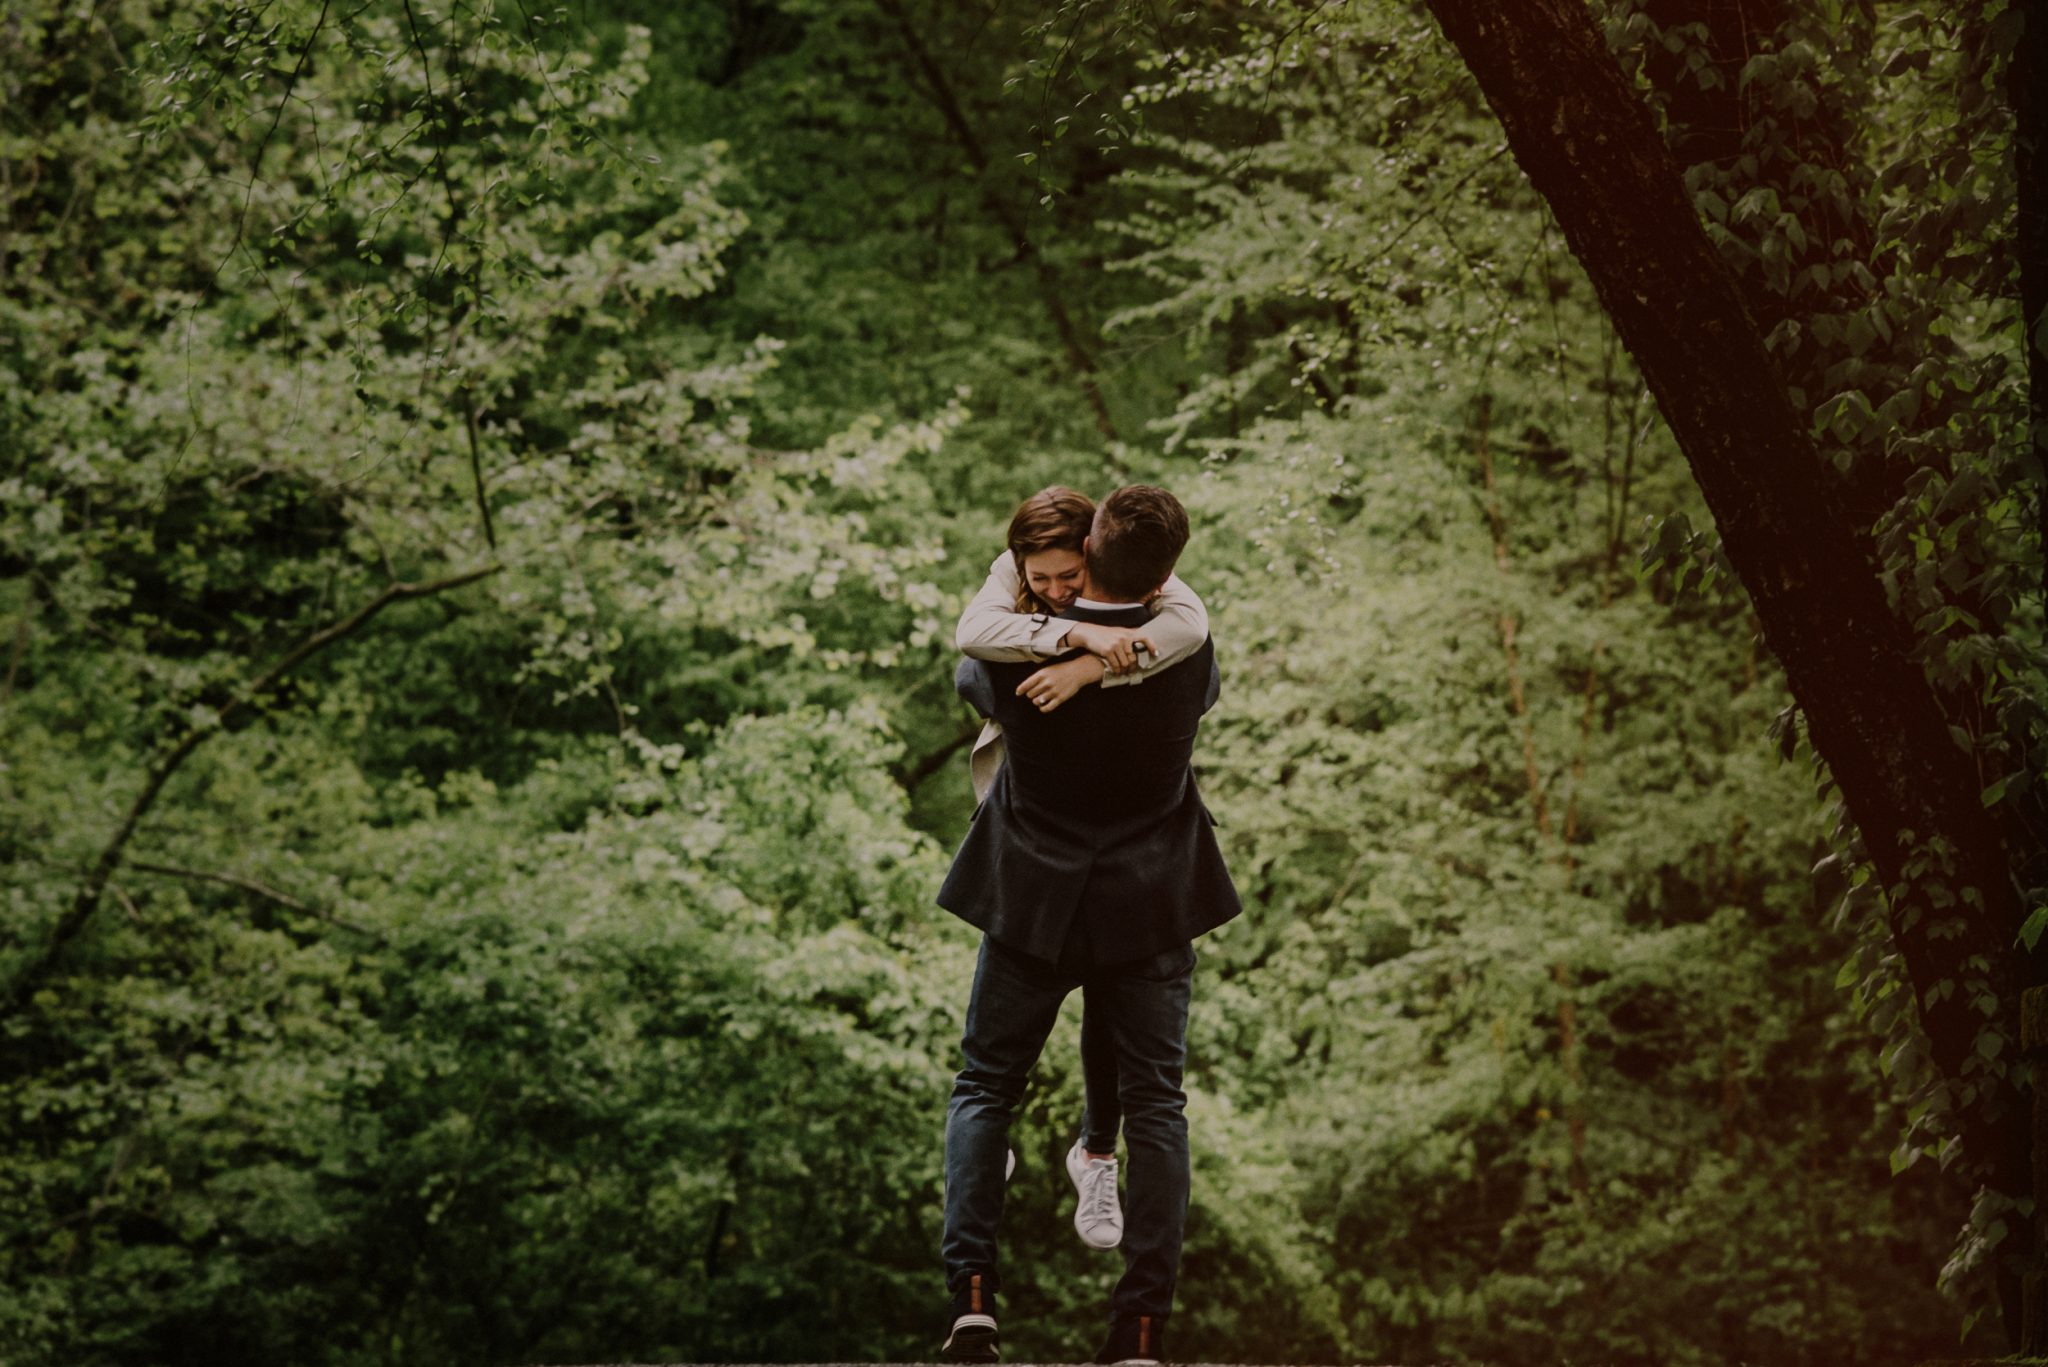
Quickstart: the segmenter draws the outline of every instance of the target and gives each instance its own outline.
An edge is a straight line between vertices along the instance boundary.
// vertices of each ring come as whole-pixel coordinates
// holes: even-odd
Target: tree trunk
[[[2015,118],[2016,232],[2024,355],[2028,380],[2032,460],[2030,476],[2035,481],[2037,532],[2048,546],[2048,88],[2048,0],[2018,0],[2014,7],[2021,16],[2023,26],[2007,72],[2007,84]]]
[[[1431,9],[1470,67],[1526,173],[1550,206],[1656,398],[1697,479],[1808,725],[1890,896],[1890,924],[1939,1068],[1976,1100],[1957,1109],[1966,1152],[1996,1190],[2018,1197],[2028,1190],[2023,1109],[2006,1074],[1994,1075],[1979,1052],[2018,1044],[2017,1015],[2026,962],[2014,946],[2022,915],[2001,833],[1980,802],[1980,776],[1957,744],[1847,513],[1778,378],[1732,276],[1709,242],[1647,108],[1625,80],[1583,0],[1527,0],[1505,7],[1474,0],[1430,0]],[[1927,840],[1945,843],[1949,854],[1928,861]],[[1980,1045],[1980,1024],[2005,1038]]]

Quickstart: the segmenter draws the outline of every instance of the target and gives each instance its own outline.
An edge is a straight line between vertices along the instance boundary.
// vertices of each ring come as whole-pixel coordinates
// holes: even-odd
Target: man
[[[1009,750],[939,893],[939,903],[984,932],[947,1124],[944,1256],[954,1313],[943,1356],[953,1362],[998,1362],[996,1298],[1002,1286],[997,1251],[1008,1129],[1028,1077],[1067,993],[1084,985],[1115,1040],[1130,1174],[1122,1276],[1112,1295],[1110,1332],[1095,1361],[1142,1364],[1163,1358],[1190,1184],[1182,1076],[1195,939],[1241,910],[1189,766],[1200,716],[1212,700],[1213,643],[1205,642],[1196,655],[1137,689],[1070,688],[1056,672],[1101,669],[1100,659],[1078,653],[1049,665],[965,662],[960,690],[1002,725]],[[1103,499],[1084,548],[1087,584],[1065,618],[1118,626],[1144,626],[1145,600],[1167,580],[1188,537],[1187,515],[1170,493],[1152,486],[1128,486]]]

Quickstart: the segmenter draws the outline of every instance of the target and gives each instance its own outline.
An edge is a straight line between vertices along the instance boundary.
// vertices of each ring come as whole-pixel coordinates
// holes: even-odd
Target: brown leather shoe
[[[1167,1360],[1163,1344],[1165,1320],[1163,1316],[1138,1315],[1117,1317],[1113,1322],[1109,1335],[1093,1360],[1096,1364],[1114,1364],[1118,1367],[1156,1367]]]

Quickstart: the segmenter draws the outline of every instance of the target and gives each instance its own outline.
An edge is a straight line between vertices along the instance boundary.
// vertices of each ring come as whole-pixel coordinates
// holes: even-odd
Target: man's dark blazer
[[[1216,699],[1213,642],[1206,642],[1195,654],[1133,686],[1085,688],[1048,715],[1014,691],[1041,664],[966,661],[956,681],[961,695],[1002,726],[1007,755],[941,887],[938,903],[1006,946],[1048,962],[1074,961],[1077,943],[1086,963],[1107,965],[1149,957],[1199,936],[1237,915],[1241,908],[1189,766],[1200,717]],[[1074,607],[1062,616],[1079,621],[1142,627],[1150,618],[1141,605],[1111,610]]]

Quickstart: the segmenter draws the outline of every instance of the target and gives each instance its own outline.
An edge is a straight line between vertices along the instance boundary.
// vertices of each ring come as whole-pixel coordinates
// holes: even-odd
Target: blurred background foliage
[[[1972,1194],[1945,1165],[1876,921],[1844,894],[1839,833],[1682,458],[1462,69],[1419,8],[1390,0],[1165,7],[796,0],[596,7],[26,2],[1,19],[0,578],[6,1009],[0,1033],[0,1358],[16,1363],[921,1360],[937,1345],[940,1128],[975,943],[931,899],[971,809],[950,632],[1017,499],[1043,485],[1167,484],[1197,521],[1182,573],[1209,602],[1226,683],[1196,756],[1248,914],[1205,940],[1190,1048],[1196,1183],[1174,1349],[1188,1360],[1875,1364],[1990,1340],[1936,1291]],[[1071,1238],[1058,1160],[1079,1121],[1073,1005],[1049,1048],[1018,1134],[1004,1331],[1017,1360],[1072,1360],[1094,1344],[1117,1263]],[[2002,574],[2027,560],[1995,401],[2009,358],[1988,244],[1971,280],[1926,253],[1890,259],[1944,350],[1942,441],[1986,453],[1957,542]],[[1885,74],[1804,48],[1770,79],[1814,81],[1860,166],[1932,163],[1931,129],[1992,119],[1951,28],[1888,28]],[[1967,159],[1943,225],[1890,227],[1991,243],[2002,211],[1996,170]],[[1940,623],[1965,674],[1969,640],[2040,632],[2003,580],[1997,620]],[[1761,202],[1706,176],[1734,261],[1786,254],[1743,238]],[[1801,395],[1853,469],[1870,423],[1839,391]],[[1615,0],[1616,50],[1644,69],[1684,46]],[[1841,188],[1870,217],[1928,194],[1904,171]]]

